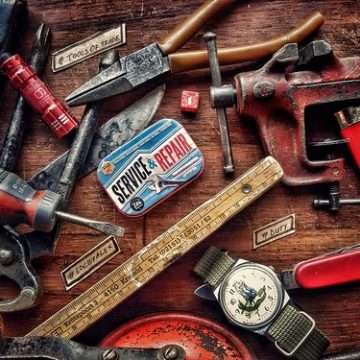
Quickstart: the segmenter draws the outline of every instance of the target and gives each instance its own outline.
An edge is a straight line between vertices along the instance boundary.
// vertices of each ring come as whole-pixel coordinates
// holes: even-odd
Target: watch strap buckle
[[[284,356],[289,357],[290,357],[294,356],[299,349],[305,342],[313,332],[316,326],[316,324],[313,318],[304,312],[299,310],[299,314],[301,314],[307,318],[311,323],[311,326],[307,332],[294,348],[293,348],[291,352],[285,350],[280,346],[278,341],[275,341],[275,346],[279,352],[281,352]]]
[[[326,336],[317,328],[314,319],[304,312],[300,311],[290,304],[287,304],[268,329],[267,334],[274,343],[279,352],[288,357],[293,357],[298,360],[319,360],[330,343]]]

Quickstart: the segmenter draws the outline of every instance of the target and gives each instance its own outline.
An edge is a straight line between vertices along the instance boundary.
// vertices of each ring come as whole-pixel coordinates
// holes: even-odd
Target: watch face
[[[225,313],[231,322],[242,327],[252,329],[262,327],[272,320],[277,314],[281,307],[283,299],[283,290],[275,274],[267,267],[253,263],[245,263],[233,269],[225,278],[220,289],[220,302]]]

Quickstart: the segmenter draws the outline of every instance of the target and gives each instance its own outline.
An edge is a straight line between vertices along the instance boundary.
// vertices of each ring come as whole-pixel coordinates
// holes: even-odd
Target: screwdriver
[[[124,228],[109,223],[93,220],[59,211],[61,200],[61,195],[49,190],[41,190],[37,191],[31,187],[22,179],[16,175],[4,170],[0,170],[0,224],[14,226],[25,223],[29,225],[36,230],[49,232],[54,228],[57,218],[84,226],[90,227],[108,235],[113,235],[122,236],[124,232]]]

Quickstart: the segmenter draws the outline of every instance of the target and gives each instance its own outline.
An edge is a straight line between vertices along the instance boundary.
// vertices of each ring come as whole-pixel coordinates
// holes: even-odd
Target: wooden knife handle
[[[167,55],[176,51],[182,46],[206,23],[214,16],[219,12],[227,8],[236,2],[236,0],[207,0],[204,4],[200,6],[197,10],[190,15],[182,22],[173,29],[165,38],[158,42],[158,44],[163,53]]]
[[[310,16],[298,27],[292,30],[288,33],[284,35],[267,41],[246,46],[232,48],[218,49],[218,56],[220,65],[227,65],[234,64],[246,61],[255,60],[272,54],[286,44],[294,42],[300,42],[320,27],[324,22],[324,17],[320,12],[315,12]],[[172,73],[176,73],[207,67],[209,66],[207,50],[183,52],[168,55]]]

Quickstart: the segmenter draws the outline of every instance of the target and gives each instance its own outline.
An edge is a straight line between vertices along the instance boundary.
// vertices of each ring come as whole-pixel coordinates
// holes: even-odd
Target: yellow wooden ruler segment
[[[165,232],[106,276],[43,323],[30,332],[27,336],[56,336],[69,339],[77,335],[125,300],[175,261],[209,236],[235,215],[250,204],[268,190],[281,179],[283,172],[276,160],[269,156],[260,162],[225,188]]]

